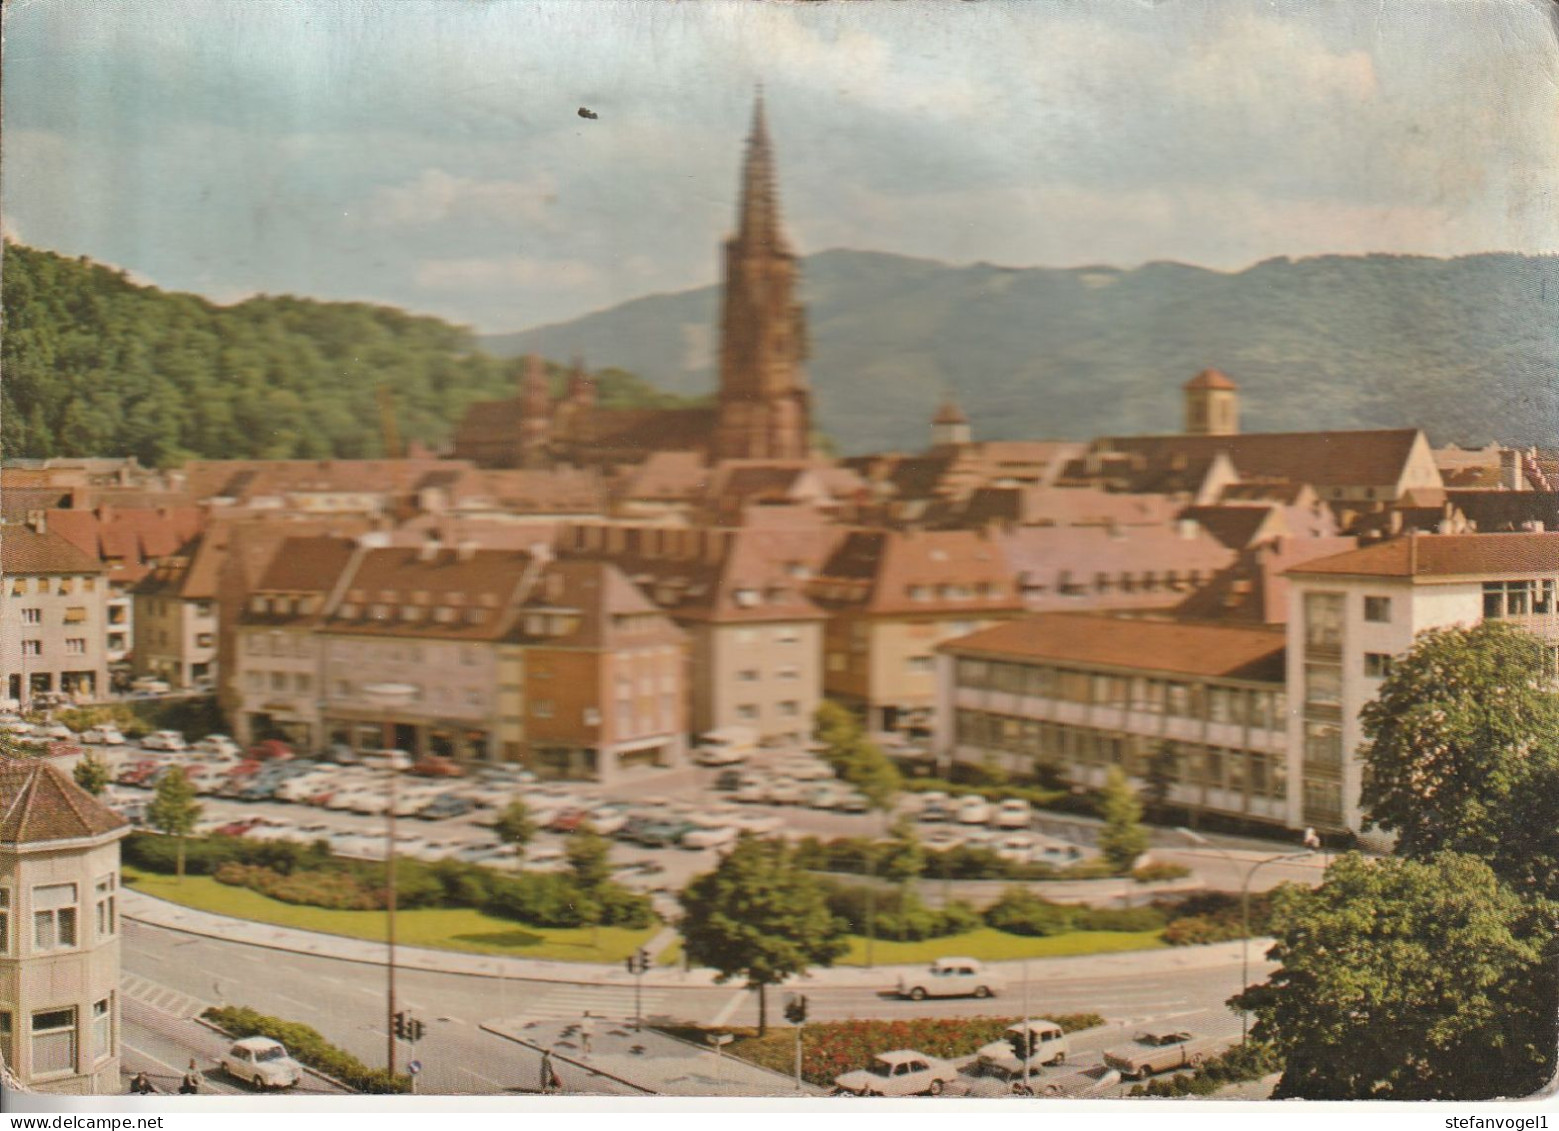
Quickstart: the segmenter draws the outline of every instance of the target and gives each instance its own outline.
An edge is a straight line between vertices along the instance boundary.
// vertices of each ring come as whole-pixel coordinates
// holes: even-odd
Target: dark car
[[[733,769],[728,769],[721,772],[716,778],[715,785],[716,790],[729,792],[737,790],[740,786],[744,771]]]
[[[445,794],[437,797],[417,811],[416,816],[421,819],[430,820],[440,820],[462,816],[472,811],[474,804],[470,799],[449,794]]]
[[[678,844],[684,835],[693,830],[696,826],[687,821],[677,820],[649,821],[639,831],[635,839],[644,847],[669,847]]]

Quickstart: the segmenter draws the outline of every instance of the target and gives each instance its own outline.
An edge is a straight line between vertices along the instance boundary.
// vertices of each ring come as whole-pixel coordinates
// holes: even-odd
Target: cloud
[[[473,290],[497,287],[517,287],[578,290],[598,285],[602,280],[602,274],[594,265],[580,260],[564,259],[542,259],[517,255],[511,256],[458,258],[427,260],[418,264],[414,278],[418,286],[440,290]]]
[[[377,187],[357,216],[360,222],[371,227],[397,227],[438,224],[455,218],[492,224],[522,224],[531,227],[548,224],[557,196],[557,183],[549,173],[540,173],[526,180],[485,180],[455,175],[438,168],[428,168],[410,183]]]

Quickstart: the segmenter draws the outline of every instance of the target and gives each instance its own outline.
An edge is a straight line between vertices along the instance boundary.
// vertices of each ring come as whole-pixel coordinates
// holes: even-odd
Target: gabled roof
[[[128,829],[128,822],[80,788],[55,766],[36,760],[0,759],[0,845],[14,846],[93,838]]]
[[[1290,575],[1394,577],[1406,579],[1423,578],[1498,578],[1510,575],[1553,576],[1559,573],[1559,533],[1500,533],[1496,534],[1410,535],[1307,563],[1289,571]]]
[[[60,534],[47,530],[40,532],[28,525],[0,524],[0,571],[7,575],[101,574],[105,569],[96,556],[88,554]]]
[[[1417,429],[1386,430],[1283,433],[1254,433],[1234,435],[1174,435],[1105,437],[1096,442],[1096,447],[1116,452],[1139,455],[1151,464],[1171,464],[1177,459],[1189,464],[1210,460],[1220,452],[1227,454],[1241,478],[1276,478],[1319,486],[1387,486],[1399,483],[1417,444],[1426,443]]]
[[[960,530],[918,531],[859,530],[848,533],[822,566],[818,576],[809,586],[809,593],[821,606],[857,608],[864,612],[884,614],[966,612],[970,615],[1021,608],[1006,554],[999,543],[976,532]],[[954,596],[953,589],[963,590],[963,596]]]
[[[1283,683],[1285,638],[1283,629],[1194,623],[1110,616],[1105,613],[1046,613],[1007,622],[940,645],[940,649],[954,654],[1055,662],[1211,677]]]

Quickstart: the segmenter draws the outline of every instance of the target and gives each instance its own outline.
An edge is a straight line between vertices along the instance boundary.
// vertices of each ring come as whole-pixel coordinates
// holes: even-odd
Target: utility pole
[[[786,1019],[795,1024],[794,1074],[797,1091],[803,1090],[803,1077],[802,1073],[803,1055],[802,1035],[803,1027],[808,1015],[808,999],[804,994],[789,995],[784,1011]]]
[[[382,719],[382,738],[388,763],[388,791],[386,861],[387,962],[386,969],[387,1015],[390,1022],[387,1034],[387,1068],[391,1077],[395,1076],[397,1054],[395,1019],[397,1015],[396,968],[396,820],[395,811],[398,801],[397,787],[399,771],[398,756],[393,752],[395,731],[391,717]],[[384,708],[387,716],[398,706],[412,702],[420,690],[415,684],[376,683],[363,686],[363,695]]]
[[[642,978],[649,968],[650,958],[647,949],[640,947],[625,960],[626,967],[635,979],[635,1015],[634,1028],[636,1032],[642,1030]]]

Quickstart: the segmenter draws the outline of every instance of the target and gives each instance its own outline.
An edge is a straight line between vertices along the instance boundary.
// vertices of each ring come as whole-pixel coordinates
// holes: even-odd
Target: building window
[[[739,645],[750,645],[758,642],[758,632],[754,629],[739,629],[734,634],[735,643]]]
[[[250,671],[246,673],[246,687],[252,692],[263,692],[265,684],[265,678],[264,673],[256,671]]]
[[[93,1053],[94,1061],[99,1061],[111,1055],[113,1051],[112,1028],[112,996],[94,1002],[92,1007],[93,1019]]]
[[[86,623],[87,619],[87,611],[85,607],[79,606],[74,606],[65,608],[63,623],[68,624],[77,624]]]
[[[0,1055],[7,1065],[14,1066],[15,1062],[13,1043],[13,1014],[8,1010],[0,1010]]]
[[[311,676],[305,673],[296,673],[294,676],[294,690],[299,693],[306,693],[310,691],[312,682]]]
[[[798,629],[791,627],[782,627],[774,631],[774,642],[778,644],[790,644],[799,642],[801,633]]]
[[[532,716],[538,718],[549,719],[553,717],[553,703],[549,700],[534,700],[532,703]]]
[[[1391,655],[1383,653],[1364,653],[1364,673],[1367,677],[1376,678],[1384,678],[1390,674],[1392,661]]]
[[[39,608],[26,608],[21,611],[22,619],[22,623],[28,625],[37,625],[42,623],[42,610]]]
[[[77,1057],[76,1030],[76,1009],[73,1007],[40,1012],[32,1015],[32,1071],[35,1076],[75,1070]]]
[[[77,945],[77,886],[72,883],[34,887],[32,894],[34,921],[34,947],[38,952],[72,948]]]
[[[831,652],[828,656],[828,667],[831,672],[843,672],[846,668],[846,654],[838,652]]]
[[[1484,617],[1490,619],[1537,614],[1550,616],[1555,610],[1555,579],[1484,582]]]
[[[790,718],[798,717],[800,713],[800,706],[799,702],[791,700],[792,701],[781,701],[778,705],[778,711],[781,717]]]
[[[10,898],[11,892],[9,888],[0,888],[0,954],[11,954],[10,927]]]
[[[111,874],[95,881],[95,904],[97,937],[100,939],[110,937],[116,933],[117,927],[116,902],[116,893],[117,884],[115,875]]]
[[[754,682],[758,681],[760,673],[757,669],[744,669],[738,672],[738,680],[744,682]]]
[[[1342,645],[1342,632],[1344,609],[1344,599],[1341,594],[1323,593],[1308,593],[1304,599],[1305,641],[1307,649],[1338,651]]]
[[[1330,724],[1306,722],[1304,733],[1304,754],[1307,767],[1338,769],[1342,763],[1342,745],[1340,728]]]
[[[793,665],[779,667],[776,674],[779,679],[784,680],[795,680],[800,678],[800,669]]]
[[[1307,706],[1339,707],[1341,702],[1341,669],[1335,665],[1307,664],[1305,668],[1305,689]]]
[[[199,633],[196,637],[196,646],[202,648],[208,648],[214,646],[214,634],[210,633]]]
[[[758,719],[759,714],[758,707],[753,704],[739,704],[736,709],[736,713],[738,718],[744,721],[754,721]]]
[[[1389,623],[1391,618],[1391,598],[1383,596],[1364,596],[1364,620],[1373,623]]]
[[[287,673],[279,671],[272,671],[270,679],[270,686],[272,691],[279,692],[284,692],[287,687]]]
[[[252,655],[264,654],[264,638],[254,634],[246,635],[246,643],[245,650],[247,654]]]
[[[42,642],[39,640],[22,640],[22,654],[25,656],[37,657],[42,655]]]
[[[85,638],[67,638],[65,642],[65,652],[69,655],[84,655],[86,651],[86,642]]]
[[[933,669],[933,661],[931,656],[911,656],[906,659],[906,668],[912,674],[929,674]]]

